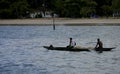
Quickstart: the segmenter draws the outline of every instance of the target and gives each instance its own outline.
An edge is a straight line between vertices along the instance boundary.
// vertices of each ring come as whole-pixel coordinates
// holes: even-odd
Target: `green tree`
[[[111,6],[107,5],[104,5],[101,7],[103,11],[103,15],[106,15],[107,17],[111,15],[112,14],[112,10]]]
[[[113,12],[119,12],[120,14],[120,0],[112,0],[112,4]]]
[[[95,1],[91,0],[82,0],[82,7],[80,13],[83,17],[90,17],[91,14],[95,14],[96,12],[95,8],[96,8],[97,3]]]
[[[26,12],[30,9],[28,8],[29,6],[26,0],[16,0],[18,1],[14,0],[1,0],[0,3],[0,18],[21,18],[26,15]]]
[[[81,0],[66,0],[64,6],[65,6],[64,9],[65,7],[65,12],[67,17],[80,17],[80,13],[79,12],[81,8]]]
[[[55,0],[54,5],[55,3],[54,8],[55,6],[55,12],[57,12],[60,16],[67,17],[79,17],[80,15],[79,10],[80,12],[80,7],[81,3],[80,5],[81,0]]]
[[[9,17],[11,14],[11,10],[9,9],[10,3],[9,1],[5,0],[1,0],[0,3],[0,18],[9,18]]]
[[[19,1],[12,3],[10,6],[10,10],[11,8],[13,15],[12,13],[13,17],[14,18],[20,18],[24,17],[24,16],[27,12],[28,11],[30,10],[28,8],[29,6],[26,0],[21,0],[23,1]]]
[[[109,14],[113,12],[111,10],[112,0],[95,0],[95,1],[97,4],[96,9],[96,13],[100,16],[106,16],[107,13],[107,16],[112,14]],[[108,11],[107,12],[107,10],[108,10]]]
[[[53,7],[54,13],[55,11],[58,15],[59,14],[60,17],[65,16],[64,13],[65,15],[65,11],[64,4],[65,4],[63,0],[55,0],[53,1],[53,5],[54,9]]]

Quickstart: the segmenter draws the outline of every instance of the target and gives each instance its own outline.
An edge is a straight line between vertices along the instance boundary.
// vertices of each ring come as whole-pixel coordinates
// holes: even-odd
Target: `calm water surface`
[[[0,74],[120,74],[120,70],[119,72],[120,66],[120,26],[57,26],[55,31],[52,28],[52,26],[0,26]],[[95,52],[96,51],[86,52],[75,52],[59,51],[55,51],[47,50],[41,46],[53,44],[55,46],[67,46],[70,38],[71,36],[77,44],[77,46],[90,47],[94,47],[96,43],[96,39],[99,38],[103,41],[104,45],[104,47],[118,47],[108,52],[104,52],[100,54]]]

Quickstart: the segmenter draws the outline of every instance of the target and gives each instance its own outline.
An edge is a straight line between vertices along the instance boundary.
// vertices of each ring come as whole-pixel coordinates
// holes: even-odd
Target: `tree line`
[[[116,14],[120,14],[120,0],[0,0],[0,18],[20,18],[29,17],[29,14],[32,12],[41,11],[39,12],[51,11],[59,15],[59,17],[68,17],[73,18],[90,17],[103,17],[101,16],[107,17],[111,16],[115,13]]]

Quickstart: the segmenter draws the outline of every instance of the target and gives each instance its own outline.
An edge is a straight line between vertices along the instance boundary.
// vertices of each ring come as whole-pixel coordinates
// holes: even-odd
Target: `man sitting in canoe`
[[[102,40],[101,42],[99,38],[98,37],[96,47],[94,48],[103,48],[103,45]]]
[[[102,52],[103,45],[102,40],[101,42],[99,38],[98,37],[97,42],[95,49],[99,49],[100,52]]]
[[[70,38],[70,41],[68,46],[66,47],[71,48],[73,48],[76,44],[76,42],[73,42],[72,38]]]

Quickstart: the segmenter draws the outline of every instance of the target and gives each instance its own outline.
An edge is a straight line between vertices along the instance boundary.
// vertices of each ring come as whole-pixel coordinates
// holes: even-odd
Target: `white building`
[[[39,17],[48,18],[52,18],[52,12],[48,11],[46,11],[45,14],[42,12],[38,12],[30,13],[30,17],[33,18],[41,18]],[[58,15],[56,14],[54,14],[54,17],[58,17]]]

